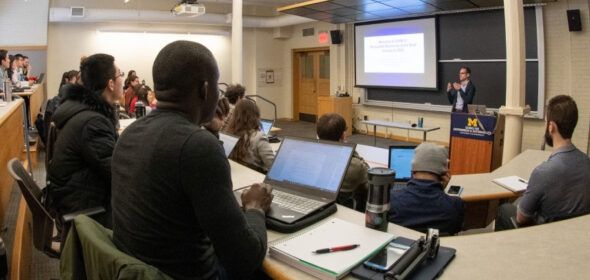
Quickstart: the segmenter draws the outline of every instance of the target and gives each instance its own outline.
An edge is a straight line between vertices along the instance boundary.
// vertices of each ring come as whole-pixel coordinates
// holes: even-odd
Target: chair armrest
[[[66,214],[62,216],[62,221],[65,223],[69,223],[75,219],[78,215],[82,214],[91,217],[95,215],[100,214],[106,212],[105,208],[103,207],[93,207],[95,208],[91,208]]]

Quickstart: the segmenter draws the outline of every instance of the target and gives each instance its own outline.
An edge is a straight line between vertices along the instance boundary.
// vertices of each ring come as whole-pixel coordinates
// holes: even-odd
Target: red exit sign
[[[324,44],[329,43],[330,37],[329,33],[327,31],[323,31],[318,33],[318,39],[320,44]]]

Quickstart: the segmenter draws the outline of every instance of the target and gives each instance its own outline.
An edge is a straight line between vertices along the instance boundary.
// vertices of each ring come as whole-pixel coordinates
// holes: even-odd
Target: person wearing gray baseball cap
[[[464,208],[461,198],[447,195],[444,190],[450,179],[448,171],[448,152],[444,147],[431,143],[422,143],[416,148],[412,166],[412,179],[408,182],[406,187],[400,190],[393,190],[391,194],[390,207],[388,218],[390,222],[420,231],[425,231],[429,228],[439,229],[441,233],[454,234],[460,231],[463,223]]]

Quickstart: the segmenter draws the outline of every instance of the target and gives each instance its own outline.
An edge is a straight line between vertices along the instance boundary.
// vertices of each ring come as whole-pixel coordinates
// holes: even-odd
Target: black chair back
[[[60,253],[56,250],[52,248],[52,238],[54,227],[54,221],[50,215],[42,204],[40,199],[42,194],[41,190],[17,158],[12,158],[8,164],[8,171],[17,183],[32,215],[33,223],[33,241],[34,247],[51,257],[58,258]]]
[[[47,133],[46,152],[45,163],[45,167],[48,168],[51,163],[51,161],[53,157],[54,147],[57,136],[57,128],[54,122],[50,122]]]

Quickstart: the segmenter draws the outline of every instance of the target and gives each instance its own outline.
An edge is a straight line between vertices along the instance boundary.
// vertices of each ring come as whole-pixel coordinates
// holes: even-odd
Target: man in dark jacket
[[[217,85],[219,74],[216,62],[209,50],[198,43],[185,41],[176,41],[163,48],[156,58],[153,67],[153,77],[158,105],[157,110],[131,124],[122,134],[113,154],[112,180],[113,234],[114,243],[123,251],[157,268],[176,279],[247,279],[260,268],[266,253],[267,238],[265,223],[265,212],[270,206],[272,198],[268,190],[256,184],[242,194],[242,210],[233,194],[229,163],[221,146],[213,134],[198,125],[211,121],[218,101]]]
[[[98,221],[106,227],[111,227],[111,213],[110,209],[111,187],[111,158],[117,138],[116,126],[117,120],[113,105],[122,93],[123,80],[120,70],[115,64],[112,56],[104,54],[95,54],[83,61],[80,67],[83,85],[69,85],[64,90],[63,102],[53,116],[58,132],[54,148],[54,155],[47,174],[48,185],[47,190],[47,207],[60,216],[64,214],[94,207],[101,206],[107,210],[105,214],[95,217]]]
[[[470,79],[471,75],[471,71],[469,67],[464,66],[460,68],[459,77],[459,83],[456,82],[452,84],[449,82],[447,86],[447,96],[449,101],[452,105],[452,112],[468,112],[468,104],[472,104],[475,95],[476,89],[474,85]]]
[[[463,204],[461,198],[447,195],[444,190],[450,179],[448,172],[448,154],[445,148],[431,143],[423,143],[416,148],[412,168],[412,178],[402,190],[392,190],[388,220],[393,223],[417,230],[423,231],[429,228],[435,228],[444,233],[453,234],[461,230],[464,215]]]

